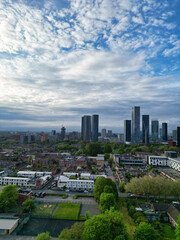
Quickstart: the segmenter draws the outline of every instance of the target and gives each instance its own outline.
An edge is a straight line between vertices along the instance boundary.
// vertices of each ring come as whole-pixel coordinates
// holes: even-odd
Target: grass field
[[[126,201],[125,203],[124,199],[121,198],[119,201],[119,211],[123,214],[124,218],[124,220],[127,230],[129,236],[129,240],[133,240],[133,235],[136,228],[136,226],[132,218],[129,216],[128,211],[126,205]]]
[[[63,219],[74,220],[78,220],[79,216],[80,208],[81,205],[80,204],[72,203],[60,203],[58,208],[53,217],[53,218],[58,219]]]
[[[56,204],[46,204],[42,203],[40,204],[35,206],[35,207],[32,211],[32,215],[43,216],[51,216],[53,212],[54,208],[55,210]]]

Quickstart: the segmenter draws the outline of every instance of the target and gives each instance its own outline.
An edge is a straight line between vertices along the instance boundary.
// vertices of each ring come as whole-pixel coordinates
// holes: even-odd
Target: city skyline
[[[180,100],[179,41],[178,37],[180,33],[178,25],[180,21],[179,7],[179,1],[149,0],[144,1],[122,0],[83,1],[75,0],[67,1],[50,0],[28,1],[17,0],[13,1],[7,0],[1,0],[0,5],[0,85],[1,89],[0,98],[0,131],[32,131],[60,129],[62,124],[70,131],[75,130],[80,131],[80,116],[97,113],[100,117],[100,128],[111,129],[115,132],[123,132],[125,119],[131,119],[131,106],[141,106],[141,115],[149,114],[151,119],[157,118],[160,124],[165,121],[168,125],[168,132],[175,131],[180,124],[180,115],[179,106]]]

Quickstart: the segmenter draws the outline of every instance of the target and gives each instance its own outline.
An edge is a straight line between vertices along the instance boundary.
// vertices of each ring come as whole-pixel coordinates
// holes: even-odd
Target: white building
[[[156,166],[167,166],[176,170],[180,172],[180,159],[178,158],[172,158],[161,156],[147,156],[147,162],[149,165]]]
[[[156,166],[168,166],[168,159],[167,157],[159,156],[147,156],[147,162],[149,165]]]
[[[23,186],[27,186],[29,181],[31,180],[29,178],[13,177],[0,177],[0,185],[12,185]]]
[[[50,176],[53,174],[50,172],[44,172],[30,171],[20,171],[16,174],[19,176],[27,177],[30,178],[39,177],[48,176],[46,175]]]
[[[79,179],[75,180],[74,179],[70,179],[67,177],[62,175],[61,177],[60,175],[58,182],[58,187],[60,188],[64,188],[62,187],[66,186],[66,188],[73,190],[93,190],[94,188],[94,181],[92,180],[83,180]]]
[[[180,172],[180,159],[168,158],[168,166]]]

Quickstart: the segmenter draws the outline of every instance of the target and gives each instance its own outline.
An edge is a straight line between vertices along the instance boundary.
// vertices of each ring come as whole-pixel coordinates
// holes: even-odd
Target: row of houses
[[[94,187],[94,181],[97,177],[102,176],[106,178],[108,176],[104,175],[95,175],[87,173],[83,173],[79,174],[75,173],[64,172],[60,177],[55,179],[56,183],[56,186],[61,189],[64,188],[66,188],[70,190],[77,191],[82,190],[86,190],[93,191]],[[76,179],[72,179],[72,177],[77,177]]]
[[[52,177],[52,173],[50,172],[44,172],[26,171],[19,171],[17,174],[18,177],[13,177],[4,175],[4,171],[0,172],[0,185],[13,185],[25,187],[33,187],[33,188],[42,186],[44,184]]]

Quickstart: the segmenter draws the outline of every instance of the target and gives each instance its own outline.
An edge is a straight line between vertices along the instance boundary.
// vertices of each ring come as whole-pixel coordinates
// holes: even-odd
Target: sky
[[[123,123],[125,119],[131,119],[131,111],[133,106],[141,106],[141,114],[149,114],[151,119],[157,119],[161,122],[167,122],[170,131],[180,125],[180,4],[180,0],[36,0],[0,0],[0,131],[8,130],[29,131],[48,130],[55,129],[60,132],[61,125],[65,125],[67,131],[80,130],[81,116],[85,115],[100,114],[100,128],[111,129],[115,132],[123,132]]]

